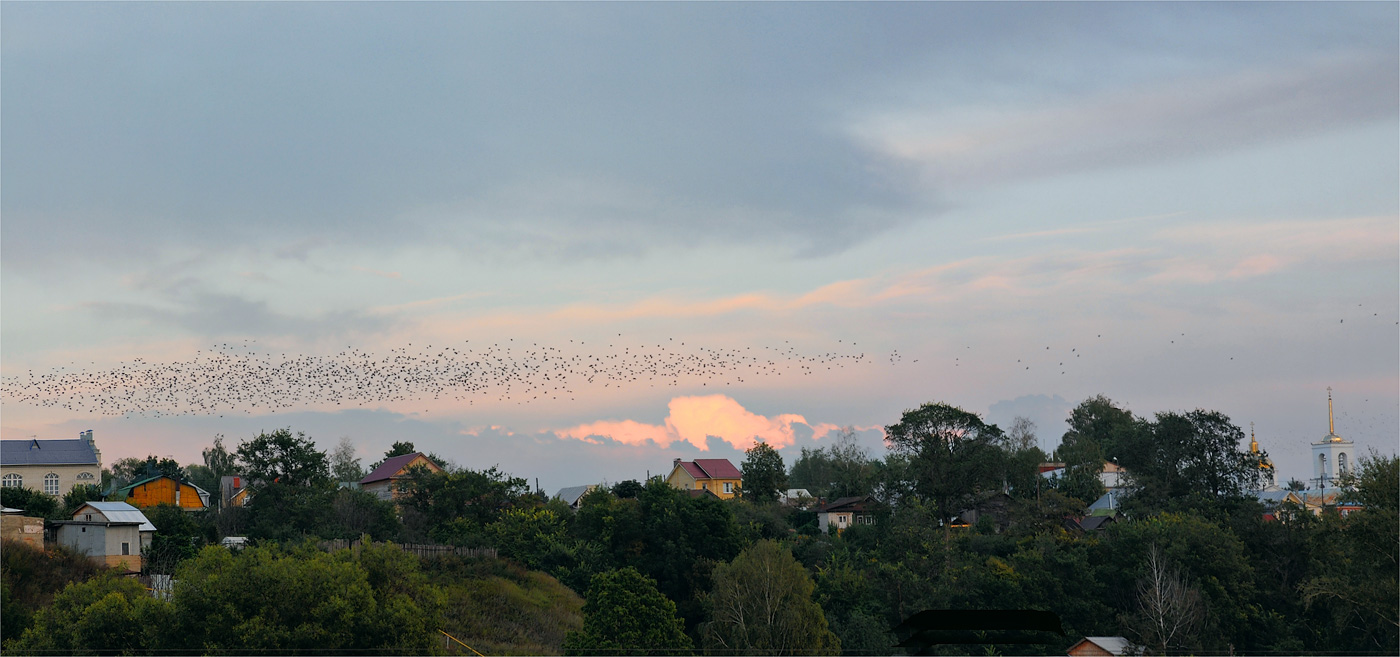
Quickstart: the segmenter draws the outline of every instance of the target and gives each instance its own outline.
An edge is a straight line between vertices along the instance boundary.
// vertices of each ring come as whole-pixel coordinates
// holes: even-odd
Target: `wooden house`
[[[373,493],[383,500],[395,500],[399,497],[398,483],[412,468],[423,467],[432,472],[441,472],[443,468],[421,453],[414,453],[392,457],[386,460],[359,482],[362,490]]]
[[[197,511],[207,508],[209,501],[209,493],[187,481],[181,481],[166,475],[158,475],[137,481],[115,492],[110,498],[125,502],[139,508],[144,508],[164,504],[176,506],[186,511]]]

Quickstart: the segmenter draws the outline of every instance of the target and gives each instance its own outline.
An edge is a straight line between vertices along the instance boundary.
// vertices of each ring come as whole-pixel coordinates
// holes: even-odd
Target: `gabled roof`
[[[414,453],[392,457],[387,460],[359,482],[362,485],[389,479],[395,475],[407,465],[418,457],[428,458],[419,451]]]
[[[200,496],[202,500],[207,500],[209,493],[190,481],[186,480],[179,480],[163,474],[143,478],[115,491],[114,495],[124,498],[129,496],[135,487],[144,484],[164,478],[168,478],[176,481],[182,485],[187,485],[195,489]]]
[[[582,497],[593,489],[597,487],[596,485],[585,485],[581,486],[567,487],[559,490],[555,497],[570,505],[576,504]]]
[[[0,465],[9,466],[34,465],[98,465],[98,459],[93,447],[86,440],[78,439],[46,440],[31,439],[0,441]]]
[[[142,524],[137,528],[141,531],[156,531],[156,528],[139,509],[125,502],[101,502],[94,501],[85,503],[84,507],[90,507],[102,513],[109,522],[138,522]],[[83,511],[83,506],[74,513],[74,518]]]
[[[1091,531],[1102,529],[1108,524],[1115,522],[1113,516],[1092,516],[1086,517],[1078,522],[1079,526],[1084,530]]]
[[[818,507],[815,511],[818,513],[826,513],[844,511],[856,512],[857,511],[867,511],[865,504],[869,496],[853,496],[840,498],[830,503]]]
[[[1114,655],[1134,655],[1138,653],[1135,648],[1125,637],[1086,637],[1070,648],[1071,652],[1076,647],[1086,642],[1090,643]]]
[[[705,477],[715,479],[738,479],[742,478],[742,473],[727,459],[696,459],[693,463],[697,466],[705,473]]]

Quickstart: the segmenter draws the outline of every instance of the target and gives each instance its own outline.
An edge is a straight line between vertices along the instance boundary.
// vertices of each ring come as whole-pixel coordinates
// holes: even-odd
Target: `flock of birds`
[[[723,387],[771,377],[804,377],[857,365],[875,364],[854,342],[839,341],[835,350],[809,354],[792,345],[713,349],[669,338],[653,343],[624,343],[620,334],[605,346],[571,340],[561,347],[507,340],[486,345],[412,345],[393,349],[382,355],[350,347],[331,355],[259,353],[253,340],[215,345],[182,362],[154,363],[139,358],[108,369],[79,367],[77,362],[45,372],[0,378],[0,396],[6,401],[79,413],[119,416],[211,415],[229,413],[260,413],[294,409],[378,406],[433,399],[474,405],[478,400],[524,404],[543,401],[572,400],[585,388],[619,389],[640,386]],[[992,357],[1013,371],[1056,370],[1064,376],[1089,352],[1084,348],[1104,338],[1097,333],[1079,345],[1034,354],[1024,353],[1012,363],[1008,352]],[[968,345],[946,365],[962,368],[974,354]],[[896,348],[886,357],[890,366],[900,366],[906,358]],[[1171,346],[1186,338],[1186,332],[1163,337]]]
[[[573,342],[566,348],[510,340],[473,348],[468,340],[460,345],[408,345],[379,355],[351,347],[331,355],[260,353],[249,342],[218,344],[187,361],[155,363],[139,359],[104,370],[58,368],[46,373],[33,372],[0,380],[0,395],[10,401],[83,413],[123,416],[206,415],[230,412],[255,413],[312,407],[355,407],[433,399],[449,399],[470,405],[480,398],[521,404],[544,400],[572,399],[582,387],[618,388],[642,385],[718,387],[770,376],[806,376],[867,361],[864,352],[801,353],[794,346],[723,349],[688,346],[671,338],[660,344],[608,344],[606,349],[585,350],[586,342]]]

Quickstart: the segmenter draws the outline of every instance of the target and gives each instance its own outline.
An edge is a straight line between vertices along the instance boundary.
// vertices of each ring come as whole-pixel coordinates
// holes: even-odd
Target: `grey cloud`
[[[1065,422],[1074,405],[1059,395],[1034,394],[1018,397],[1014,399],[998,401],[990,406],[986,420],[1008,430],[1016,417],[1026,417],[1035,423],[1038,442],[1042,449],[1049,452],[1057,447],[1066,429]]]
[[[901,224],[939,214],[940,205],[914,186],[915,169],[852,142],[843,129],[854,108],[911,96],[938,107],[983,100],[1021,86],[1077,91],[1160,75],[1174,56],[1197,69],[1226,70],[1295,49],[1374,48],[1394,7],[1225,7],[961,5],[798,5],[174,4],[5,5],[3,44],[3,255],[7,267],[40,267],[69,258],[140,259],[165,246],[284,248],[294,258],[312,244],[392,245],[429,242],[484,252],[520,249],[545,257],[638,253],[656,244],[768,242],[806,255],[837,251]],[[578,183],[625,190],[625,197],[592,198]],[[1140,43],[1120,43],[1111,34],[1139,34]]]
[[[262,336],[289,335],[313,338],[317,337],[374,334],[388,329],[392,323],[388,318],[352,311],[334,311],[311,316],[301,316],[278,312],[270,308],[266,302],[250,300],[234,295],[201,291],[172,294],[171,299],[179,302],[166,307],[157,304],[103,301],[83,303],[80,308],[102,320],[124,320],[140,322],[160,327],[173,326],[200,336],[258,335]]]

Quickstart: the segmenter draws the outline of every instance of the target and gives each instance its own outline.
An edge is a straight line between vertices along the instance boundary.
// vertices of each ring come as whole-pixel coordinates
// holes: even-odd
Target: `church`
[[[1328,387],[1328,434],[1312,444],[1313,477],[1308,480],[1308,488],[1300,493],[1306,508],[1316,514],[1321,513],[1322,507],[1336,506],[1345,514],[1351,507],[1343,503],[1347,501],[1338,499],[1341,492],[1341,481],[1353,473],[1355,466],[1355,443],[1338,435],[1335,431],[1332,394]]]

